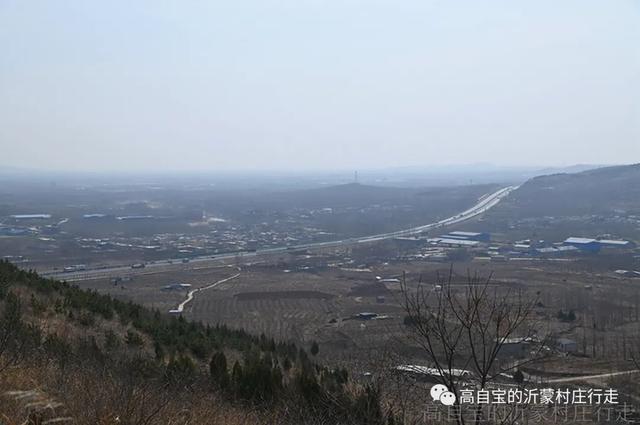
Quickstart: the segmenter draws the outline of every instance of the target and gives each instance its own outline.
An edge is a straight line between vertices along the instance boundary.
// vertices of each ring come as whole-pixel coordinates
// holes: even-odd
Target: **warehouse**
[[[460,239],[473,241],[484,242],[490,242],[490,233],[478,232],[454,231],[442,236],[442,238],[453,239]]]
[[[598,241],[602,248],[617,249],[634,249],[636,246],[636,244],[630,241],[622,240],[616,240],[602,239]]]
[[[594,239],[578,237],[568,237],[563,243],[563,245],[568,246],[573,246],[579,249],[584,252],[590,252],[594,253],[599,252],[601,247],[600,242]]]
[[[574,254],[580,251],[579,248],[572,245],[565,245],[563,246],[556,246],[552,247],[538,248],[532,251],[532,255],[539,255],[544,257],[553,256],[558,256],[563,255]]]
[[[43,220],[50,219],[52,215],[48,214],[20,214],[16,215],[12,215],[9,217],[15,220]]]
[[[498,341],[501,345],[500,344],[499,355],[502,357],[523,358],[527,356],[531,348],[531,346],[534,341],[531,337],[514,337],[510,338],[505,338],[502,342]]]
[[[451,238],[442,237],[436,238],[428,239],[428,242],[439,246],[448,247],[468,247],[466,248],[476,247],[479,245],[479,241]]]
[[[191,289],[191,284],[176,283],[172,283],[161,288],[162,291],[170,291],[183,290],[187,290]]]
[[[579,350],[578,349],[577,343],[573,340],[566,338],[559,338],[557,341],[556,347],[560,352],[565,353],[575,353]]]

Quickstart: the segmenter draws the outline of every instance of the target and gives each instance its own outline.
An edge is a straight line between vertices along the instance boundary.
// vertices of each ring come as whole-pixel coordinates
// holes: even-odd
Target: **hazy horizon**
[[[613,165],[640,161],[640,5],[630,0],[607,2],[588,0],[506,2],[497,0],[449,2],[431,0],[398,2],[350,0],[338,3],[287,0],[196,3],[156,1],[91,3],[77,0],[62,3],[6,1],[0,5],[0,44],[3,54],[0,78],[0,167],[53,171],[146,172],[339,171],[490,163],[498,166],[549,167],[582,164]]]
[[[528,172],[556,171],[565,172],[579,172],[585,170],[605,167],[630,166],[639,163],[583,164],[561,164],[557,165],[545,164],[520,165],[516,164],[496,164],[482,163],[440,164],[426,164],[388,167],[332,168],[328,167],[318,168],[309,167],[302,169],[264,168],[242,169],[167,169],[163,170],[150,168],[138,170],[128,169],[99,169],[87,170],[2,166],[0,172],[9,175],[31,173],[45,175],[63,175],[76,176],[89,175],[116,176],[120,175],[145,176],[213,176],[217,175],[224,176],[244,175],[263,176],[271,175],[275,176],[298,175],[320,176],[324,175],[343,174],[353,178],[355,172],[361,176],[366,175],[384,173],[403,175],[450,175],[475,173]]]

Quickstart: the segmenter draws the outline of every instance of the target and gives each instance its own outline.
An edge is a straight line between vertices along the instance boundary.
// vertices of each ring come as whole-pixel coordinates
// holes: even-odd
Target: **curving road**
[[[145,268],[133,269],[128,265],[97,269],[91,269],[75,272],[66,272],[56,271],[40,273],[44,276],[69,281],[78,281],[105,278],[125,273],[130,274],[138,274],[159,272],[185,266],[189,264],[217,260],[233,259],[239,256],[250,257],[267,254],[283,253],[290,250],[297,250],[319,248],[327,248],[360,244],[390,239],[397,237],[416,235],[425,231],[464,222],[484,213],[496,205],[519,186],[508,186],[490,194],[483,196],[479,202],[472,207],[454,216],[432,223],[399,231],[333,241],[308,243],[291,246],[261,249],[254,251],[227,253],[190,258],[188,264],[183,264],[181,259],[168,259],[146,264]]]
[[[206,286],[194,289],[188,292],[186,299],[179,304],[175,309],[170,310],[169,313],[176,314],[180,314],[184,311],[184,307],[190,302],[194,299],[196,293],[209,289],[213,288],[221,284],[234,279],[240,276],[240,271],[238,273],[229,277],[225,278],[213,283]],[[240,270],[240,268],[237,269]]]

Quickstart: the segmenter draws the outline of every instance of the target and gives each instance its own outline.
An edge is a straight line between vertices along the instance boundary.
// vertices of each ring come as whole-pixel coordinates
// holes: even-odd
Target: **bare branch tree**
[[[483,280],[479,275],[468,275],[465,283],[453,282],[453,269],[445,280],[439,277],[434,285],[424,284],[421,277],[415,289],[410,289],[404,275],[401,284],[404,297],[404,307],[411,330],[411,339],[423,349],[432,370],[431,376],[456,394],[457,421],[460,425],[466,423],[460,408],[460,391],[463,386],[474,385],[476,389],[486,389],[489,383],[506,376],[506,372],[516,370],[526,364],[539,359],[543,356],[547,336],[543,338],[534,326],[533,313],[538,300],[537,296],[529,298],[520,290],[515,290],[507,285],[492,284],[491,276]],[[526,353],[525,358],[516,360],[500,353],[507,343],[524,344],[538,347],[532,352]],[[478,423],[482,420],[482,410],[477,408],[473,422]]]

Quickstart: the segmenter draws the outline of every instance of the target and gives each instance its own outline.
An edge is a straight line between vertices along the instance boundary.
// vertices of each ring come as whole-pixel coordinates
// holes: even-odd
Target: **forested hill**
[[[185,424],[189,423],[260,424],[383,424],[393,420],[380,405],[377,389],[373,386],[360,386],[350,382],[347,371],[318,365],[305,350],[292,344],[220,326],[213,327],[162,314],[133,303],[121,301],[22,270],[3,260],[0,264],[0,387],[9,391],[0,400],[0,416],[19,424],[30,417],[32,422],[68,418],[68,423],[87,424]]]
[[[556,174],[537,177],[526,182],[497,207],[488,214],[491,216],[509,216],[513,218],[550,216],[554,217],[567,216],[580,216],[590,214],[640,214],[640,164],[600,168],[571,174]]]

